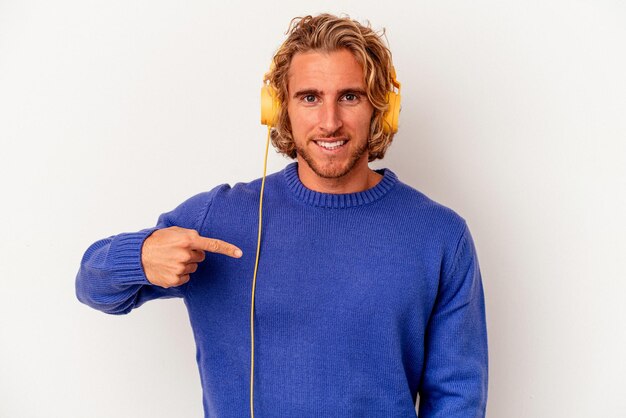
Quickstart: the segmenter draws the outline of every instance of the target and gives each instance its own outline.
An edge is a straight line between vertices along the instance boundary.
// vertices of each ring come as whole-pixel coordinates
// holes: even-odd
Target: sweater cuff
[[[115,270],[112,277],[114,282],[125,285],[134,284],[150,284],[145,274],[141,260],[142,248],[144,241],[155,231],[160,228],[154,227],[136,232],[120,234],[114,237],[110,247],[108,256],[109,260],[107,264],[115,266]]]

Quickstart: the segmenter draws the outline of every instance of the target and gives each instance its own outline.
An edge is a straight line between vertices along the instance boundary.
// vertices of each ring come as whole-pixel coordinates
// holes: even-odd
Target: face
[[[330,53],[316,52],[296,53],[292,59],[288,76],[288,111],[295,143],[299,165],[304,171],[304,175],[314,179],[337,179],[361,173],[366,176],[368,171],[368,141],[373,108],[367,97],[363,69],[350,51],[341,49]]]

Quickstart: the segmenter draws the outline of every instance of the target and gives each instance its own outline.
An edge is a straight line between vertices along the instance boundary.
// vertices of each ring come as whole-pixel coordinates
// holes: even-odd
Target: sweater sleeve
[[[419,418],[476,418],[485,416],[487,393],[488,369],[487,338],[484,297],[480,271],[475,249],[469,230],[466,225],[458,243],[453,264],[448,274],[444,274],[441,280],[437,299],[427,328],[425,346],[425,364],[420,391]]]
[[[100,240],[91,245],[84,254],[76,279],[76,294],[79,301],[91,307],[109,314],[125,314],[149,300],[161,298],[184,297],[187,284],[166,289],[152,284],[147,280],[141,261],[141,254],[143,243],[155,230],[175,226],[201,231],[211,205],[213,197],[219,187],[209,192],[201,193],[187,200],[170,212],[161,215],[155,227],[129,233],[123,233]]]

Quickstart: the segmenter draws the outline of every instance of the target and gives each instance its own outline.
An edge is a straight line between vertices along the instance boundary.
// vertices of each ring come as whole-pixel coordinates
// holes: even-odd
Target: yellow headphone
[[[391,66],[392,90],[387,92],[386,100],[388,108],[384,115],[383,122],[383,128],[386,133],[396,133],[398,129],[398,122],[401,102],[400,89],[401,85],[396,79],[395,67]],[[280,109],[280,103],[278,99],[276,90],[267,83],[261,88],[261,123],[270,127],[275,125]]]

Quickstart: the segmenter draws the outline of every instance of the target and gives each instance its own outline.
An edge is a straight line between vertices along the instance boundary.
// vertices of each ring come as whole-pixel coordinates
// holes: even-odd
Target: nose
[[[330,101],[325,103],[321,106],[320,113],[320,128],[327,134],[332,134],[339,130],[343,125],[340,111],[341,111],[340,107],[336,101]]]

